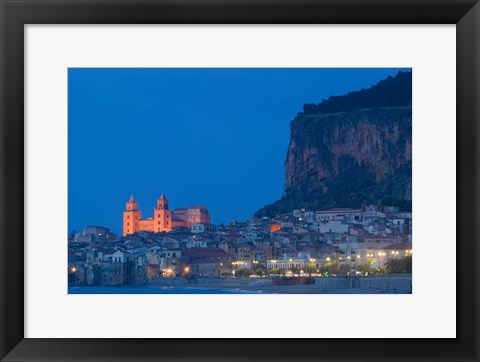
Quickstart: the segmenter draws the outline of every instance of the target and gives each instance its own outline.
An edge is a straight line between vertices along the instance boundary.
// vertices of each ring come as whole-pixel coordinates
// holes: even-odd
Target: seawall
[[[344,289],[355,289],[376,290],[380,292],[393,293],[412,293],[412,274],[407,274],[405,275],[389,275],[365,277],[325,277],[315,278],[315,287],[320,288],[320,291],[327,292]]]

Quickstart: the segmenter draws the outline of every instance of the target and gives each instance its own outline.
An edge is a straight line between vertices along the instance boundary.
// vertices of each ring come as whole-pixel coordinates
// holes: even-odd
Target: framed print
[[[412,292],[412,215],[411,211],[412,69],[345,68],[69,68],[69,183],[68,294],[178,294],[241,294],[245,293],[310,294],[340,293],[407,294]],[[346,78],[346,83],[370,81],[379,77],[384,78],[370,88],[331,98],[318,104],[305,104],[292,122],[285,166],[286,179],[283,195],[278,201],[260,208],[251,215],[259,200],[268,200],[269,190],[283,186],[283,177],[278,175],[285,157],[282,152],[261,152],[261,148],[274,149],[287,146],[278,120],[286,110],[279,110],[277,115],[264,113],[262,104],[269,103],[269,113],[279,100],[294,107],[296,94],[321,92],[318,85]],[[135,170],[141,170],[153,180],[152,193],[162,184],[169,197],[163,193],[157,198],[151,218],[132,193],[121,214],[111,212],[109,204],[121,204],[117,196],[133,185],[138,197],[147,191],[149,181],[140,181]],[[92,172],[97,180],[110,180],[115,174],[124,175],[108,186],[113,198],[109,201],[106,189],[89,184]],[[125,139],[133,152],[111,153],[108,149],[116,146],[119,139]],[[199,199],[205,204],[175,207],[175,199]],[[152,116],[140,112],[160,101],[164,110]],[[92,217],[93,210],[108,210],[105,215],[109,220],[102,223]],[[367,139],[376,135],[380,151],[369,151],[371,144]],[[244,106],[225,120],[219,113],[228,113],[239,106],[239,98]],[[140,156],[153,150],[159,165],[152,167],[152,158]],[[127,108],[118,109],[119,98],[133,101]],[[92,223],[117,226],[116,230],[98,226],[84,226]],[[156,93],[155,100],[145,99],[150,90]],[[90,106],[92,98],[101,99],[103,103]],[[131,173],[124,165],[134,163]],[[183,116],[178,111],[182,107],[188,110]],[[223,189],[221,198],[212,197]],[[90,133],[96,128],[97,140]],[[236,208],[245,208],[243,216]],[[144,134],[147,127],[152,138]],[[331,143],[337,133],[342,135]],[[215,151],[223,148],[222,156]]]
[[[234,2],[104,1],[7,1],[2,1],[1,206],[1,361],[36,360],[425,360],[478,361],[478,222],[479,30],[480,6],[477,1]]]

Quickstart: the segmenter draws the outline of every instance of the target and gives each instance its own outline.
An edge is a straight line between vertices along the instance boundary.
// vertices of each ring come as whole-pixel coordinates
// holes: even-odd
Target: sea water
[[[142,286],[110,286],[112,287],[104,286],[80,287],[76,287],[68,286],[68,294],[257,294],[264,293],[260,291],[243,290],[239,288],[219,288],[197,287],[182,287],[160,286],[150,286],[146,287]]]

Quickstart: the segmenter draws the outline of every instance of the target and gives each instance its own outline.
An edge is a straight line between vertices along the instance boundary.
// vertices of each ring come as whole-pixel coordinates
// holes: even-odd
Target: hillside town
[[[319,211],[300,209],[274,217],[250,218],[246,221],[233,221],[226,225],[214,225],[210,223],[210,215],[206,206],[185,208],[169,211],[167,198],[162,194],[154,211],[154,217],[143,221],[133,196],[128,200],[124,216],[124,235],[118,237],[109,228],[100,226],[87,226],[80,232],[73,232],[68,239],[68,286],[184,285],[202,279],[247,279],[258,282],[265,278],[285,280],[306,277],[365,276],[369,275],[411,273],[412,263],[412,212],[401,212],[397,207],[381,205],[365,205],[358,209],[348,208],[337,208]]]

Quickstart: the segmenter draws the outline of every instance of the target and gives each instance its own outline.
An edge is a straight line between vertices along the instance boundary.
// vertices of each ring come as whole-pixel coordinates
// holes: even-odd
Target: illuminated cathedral
[[[152,217],[144,220],[142,218],[142,212],[138,210],[138,204],[132,195],[126,205],[126,209],[123,216],[123,234],[124,236],[141,231],[160,232],[169,232],[176,227],[184,227],[191,228],[193,224],[198,223],[209,224],[211,219],[208,209],[204,206],[192,206],[188,208],[181,208],[177,209],[172,212],[169,208],[168,200],[163,193],[158,200]]]

